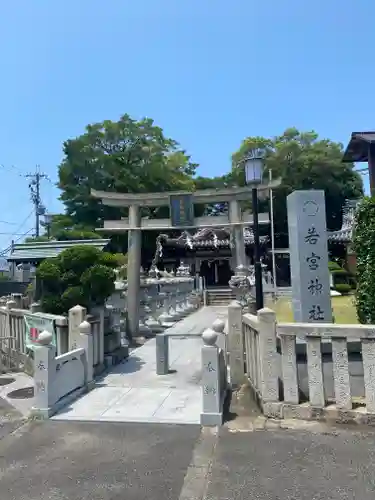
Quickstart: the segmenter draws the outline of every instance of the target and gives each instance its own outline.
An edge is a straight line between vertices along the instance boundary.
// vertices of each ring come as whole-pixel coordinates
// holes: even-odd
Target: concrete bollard
[[[168,336],[163,334],[156,334],[156,371],[157,375],[165,375],[169,373],[169,343]]]

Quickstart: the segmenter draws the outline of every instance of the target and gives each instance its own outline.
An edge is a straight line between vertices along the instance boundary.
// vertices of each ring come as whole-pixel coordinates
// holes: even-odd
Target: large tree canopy
[[[178,190],[192,190],[194,186],[193,177],[196,166],[174,140],[166,137],[160,127],[155,126],[151,119],[134,120],[128,115],[123,115],[118,122],[107,121],[87,126],[84,134],[74,139],[66,141],[63,146],[64,158],[59,168],[59,187],[62,191],[61,198],[66,208],[67,213],[72,219],[74,223],[93,228],[105,219],[116,219],[122,215],[119,209],[102,205],[90,195],[91,189],[130,193]]]
[[[354,164],[342,162],[343,150],[342,144],[325,139],[319,139],[315,132],[300,132],[295,127],[286,130],[283,134],[272,139],[261,137],[247,137],[242,143],[238,151],[232,155],[232,181],[244,186],[245,181],[243,168],[241,162],[251,150],[259,148],[264,149],[266,153],[265,162],[265,175],[266,179],[270,168],[274,179],[281,176],[282,184],[274,193],[275,230],[279,244],[287,247],[287,219],[286,196],[296,189],[321,189],[325,191],[328,230],[335,230],[340,228],[342,221],[342,208],[346,199],[356,199],[363,195],[362,177],[354,170]]]

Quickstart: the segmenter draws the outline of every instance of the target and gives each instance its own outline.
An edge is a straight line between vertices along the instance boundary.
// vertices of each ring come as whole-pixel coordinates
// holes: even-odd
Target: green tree
[[[287,246],[287,217],[286,196],[296,189],[324,189],[326,199],[327,225],[330,230],[340,229],[342,221],[342,208],[346,199],[355,199],[363,196],[363,186],[361,176],[354,169],[354,164],[342,163],[343,145],[326,139],[319,139],[315,132],[301,132],[294,128],[289,128],[281,135],[270,139],[262,137],[248,137],[242,143],[238,151],[232,155],[232,181],[243,186],[245,182],[244,170],[241,162],[252,149],[262,148],[265,152],[265,176],[266,180],[270,168],[274,179],[281,177],[282,185],[274,191],[274,203],[275,231],[279,246]]]
[[[42,294],[41,299],[42,308],[46,313],[61,314],[67,313],[70,308],[78,304],[84,306],[89,310],[95,305],[102,305],[105,301],[114,291],[115,269],[125,264],[127,259],[122,255],[115,255],[99,251],[98,249],[84,245],[78,245],[64,251],[57,257],[44,260],[37,269],[37,277],[40,281]]]
[[[91,196],[91,189],[135,193],[180,190],[190,190],[194,188],[193,176],[196,166],[179,146],[177,142],[165,136],[162,129],[156,126],[151,119],[134,120],[128,115],[123,115],[117,123],[109,120],[87,126],[85,133],[75,139],[67,140],[63,146],[64,157],[59,169],[59,187],[62,191],[61,198],[66,208],[66,213],[72,220],[74,224],[81,224],[88,228],[99,227],[104,219],[117,219],[126,213],[117,208],[104,206]],[[158,210],[148,210],[146,214],[154,217]]]
[[[94,231],[93,227],[88,227],[83,224],[75,223],[71,216],[64,214],[56,214],[51,217],[48,230],[46,228],[46,233],[38,237],[32,237],[26,238],[25,242],[43,242],[51,240],[64,241],[78,240],[97,239],[103,238],[104,236]],[[47,224],[42,222],[43,227],[47,227]]]

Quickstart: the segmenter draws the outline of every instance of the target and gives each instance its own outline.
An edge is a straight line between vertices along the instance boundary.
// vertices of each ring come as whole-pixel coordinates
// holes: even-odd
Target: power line
[[[7,221],[1,220],[0,219],[0,223],[10,225],[17,225],[17,223]]]
[[[31,211],[28,215],[23,221],[17,228],[13,234],[11,235],[13,236],[17,234],[22,228],[30,218],[32,216],[33,212]]]
[[[6,235],[17,236],[21,236],[25,234],[26,233],[22,233],[16,232],[17,233],[5,232],[0,232],[0,235]]]
[[[17,175],[23,177],[24,175],[21,171],[21,170],[16,167],[13,165],[12,165],[9,167],[5,166],[4,164],[0,164],[0,167],[9,172],[11,172],[12,171],[17,173]]]
[[[22,228],[30,218],[32,216],[33,212],[32,210],[28,215],[22,222],[22,223],[18,225],[17,229],[12,233],[11,234],[10,241],[12,241],[14,236],[22,235],[16,240],[23,238],[21,237],[24,236],[25,233],[21,234],[20,231]],[[1,252],[7,252],[12,247],[12,243],[10,243],[6,249],[0,252],[1,255]],[[27,233],[28,233],[31,231],[29,230]]]
[[[3,256],[9,252],[12,248],[14,244],[24,237],[31,233],[34,229],[35,228],[32,228],[20,235],[17,239],[13,240],[12,241],[12,242],[8,247],[1,251],[0,252],[0,256]]]

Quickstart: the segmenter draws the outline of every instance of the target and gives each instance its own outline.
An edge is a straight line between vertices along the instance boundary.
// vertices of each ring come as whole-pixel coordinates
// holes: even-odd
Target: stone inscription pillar
[[[136,205],[131,205],[129,208],[129,224],[132,229],[128,231],[128,274],[127,278],[128,284],[127,302],[128,314],[128,335],[131,337],[138,335],[139,322],[140,292],[140,278],[141,256],[141,226],[140,207]]]
[[[298,190],[290,194],[287,199],[289,238],[291,276],[292,286],[292,301],[294,320],[300,322],[332,322],[332,313],[330,293],[330,279],[328,267],[328,258],[325,201],[324,190]]]

